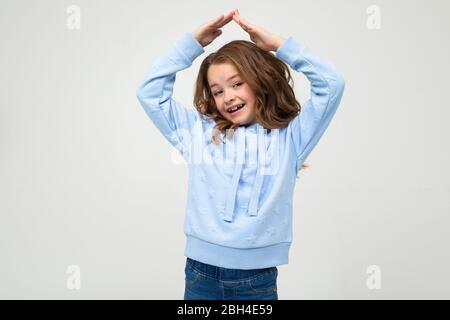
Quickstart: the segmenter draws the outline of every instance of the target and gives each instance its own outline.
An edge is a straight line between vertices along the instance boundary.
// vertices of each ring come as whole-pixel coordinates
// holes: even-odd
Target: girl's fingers
[[[243,20],[242,18],[235,16],[235,21],[246,31],[248,31],[250,28],[249,24],[244,21]]]
[[[225,16],[222,14],[218,16],[206,24],[205,27],[210,30],[213,29],[217,29],[221,28],[231,21],[232,20],[235,13],[236,13],[237,9],[231,11]]]
[[[239,15],[237,14],[233,17],[236,17],[237,20],[240,24],[245,25],[248,23]]]
[[[237,16],[239,20],[244,25],[248,28],[252,28],[254,26],[251,24],[245,19],[237,12]]]
[[[243,25],[247,28],[250,28],[251,26],[244,18],[240,17],[239,18],[239,19]]]
[[[224,17],[223,18],[223,14],[219,16],[210,21],[206,24],[207,27],[211,27],[215,26],[221,22]]]
[[[224,26],[229,23],[232,19],[234,12],[235,11],[233,11],[228,14],[221,20],[217,23],[217,27],[220,28]]]
[[[242,27],[241,21],[240,20],[238,16],[236,15],[233,16],[234,21],[240,25]]]

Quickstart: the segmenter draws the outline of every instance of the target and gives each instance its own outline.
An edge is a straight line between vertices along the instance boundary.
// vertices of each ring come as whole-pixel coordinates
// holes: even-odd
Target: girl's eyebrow
[[[227,81],[229,81],[234,78],[240,75],[238,74],[236,74],[227,79]],[[217,86],[217,84],[213,84],[209,87],[211,88],[215,86]]]

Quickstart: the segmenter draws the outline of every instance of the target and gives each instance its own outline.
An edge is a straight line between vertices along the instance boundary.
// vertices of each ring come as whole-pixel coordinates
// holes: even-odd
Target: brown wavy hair
[[[235,124],[223,117],[216,107],[215,100],[208,83],[207,74],[210,66],[225,63],[230,63],[237,69],[241,77],[247,84],[253,92],[256,98],[255,106],[256,112],[256,121],[267,129],[286,128],[292,119],[296,117],[301,110],[301,105],[296,99],[293,89],[294,83],[288,65],[271,53],[260,48],[252,42],[243,40],[235,40],[226,44],[216,51],[208,55],[201,63],[195,86],[194,105],[199,113],[214,120],[216,124],[213,130],[212,139],[215,144],[219,144],[222,140],[221,136],[232,137],[235,129],[240,125]],[[302,165],[301,169],[309,166]]]

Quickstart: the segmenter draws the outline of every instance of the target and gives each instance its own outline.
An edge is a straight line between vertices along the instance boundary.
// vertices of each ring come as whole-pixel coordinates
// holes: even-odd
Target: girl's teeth
[[[233,112],[237,110],[238,109],[244,105],[242,104],[239,105],[234,108],[232,110],[231,108],[229,112]]]

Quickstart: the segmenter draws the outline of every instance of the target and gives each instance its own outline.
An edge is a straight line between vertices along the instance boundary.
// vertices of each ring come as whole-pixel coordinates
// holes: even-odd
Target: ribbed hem
[[[204,263],[224,268],[237,269],[245,269],[243,270],[265,268],[286,264],[288,263],[288,254],[291,243],[287,242],[281,243],[266,247],[256,248],[240,249],[222,246],[201,240],[192,236],[186,236],[185,256]]]

